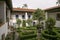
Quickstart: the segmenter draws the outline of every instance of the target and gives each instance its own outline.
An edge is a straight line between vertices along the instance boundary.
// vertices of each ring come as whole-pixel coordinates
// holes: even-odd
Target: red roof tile
[[[60,6],[56,6],[52,7],[45,9],[43,10],[49,10],[57,8],[60,8]]]
[[[31,9],[21,8],[13,8],[13,11],[17,11],[28,12],[35,12],[35,9]]]

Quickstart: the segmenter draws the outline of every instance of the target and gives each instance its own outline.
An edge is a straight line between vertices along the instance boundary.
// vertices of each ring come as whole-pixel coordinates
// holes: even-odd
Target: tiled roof
[[[13,8],[13,11],[17,11],[28,12],[35,12],[35,9],[31,9],[23,8]]]
[[[47,10],[45,11],[50,10],[60,8],[60,6],[53,6],[55,7],[51,7],[43,10]]]

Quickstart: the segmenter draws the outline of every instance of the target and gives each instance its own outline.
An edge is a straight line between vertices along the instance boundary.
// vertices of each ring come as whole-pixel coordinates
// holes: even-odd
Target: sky
[[[33,9],[38,9],[36,8],[44,9],[56,6],[56,4],[57,0],[12,0],[13,7],[15,8],[20,7],[20,8],[24,5],[22,4],[27,4],[28,6],[28,8]]]

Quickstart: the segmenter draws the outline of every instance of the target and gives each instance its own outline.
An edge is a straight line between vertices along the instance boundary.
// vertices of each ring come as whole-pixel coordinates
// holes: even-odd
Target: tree
[[[27,4],[23,4],[22,8],[27,8],[29,6]]]
[[[41,21],[45,19],[45,12],[42,10],[38,8],[33,14],[33,19],[38,21],[37,27],[38,31],[38,33],[40,32],[41,33],[42,26],[41,25]],[[42,35],[38,34],[37,36],[38,36],[38,40],[40,39],[39,35],[40,36]]]
[[[19,25],[17,26],[20,27],[21,21],[20,19],[15,20],[18,22],[15,22]]]
[[[39,25],[41,21],[45,19],[45,12],[43,10],[39,9],[37,9],[33,14],[33,18],[34,20],[38,20],[38,23]]]
[[[46,22],[46,28],[51,30],[54,26],[56,22],[56,20],[52,18],[48,18]]]
[[[60,0],[57,0],[56,5],[57,3],[59,7],[60,4]]]
[[[46,22],[46,28],[43,32],[42,30],[41,36],[42,34],[41,39],[42,40],[59,40],[60,38],[58,35],[59,34],[56,30],[55,28],[54,30],[55,23],[56,23],[55,19],[51,18],[48,18]]]
[[[27,22],[29,25],[30,26],[32,26],[32,19],[28,19]]]
[[[54,27],[56,22],[55,19],[51,18],[48,18],[46,22],[46,28],[49,32],[50,34],[53,29],[53,27]]]

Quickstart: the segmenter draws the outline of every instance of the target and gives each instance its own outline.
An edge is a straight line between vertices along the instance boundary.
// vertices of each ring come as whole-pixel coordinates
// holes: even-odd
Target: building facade
[[[19,8],[13,8],[13,11],[11,15],[11,19],[10,22],[11,20],[10,25],[12,25],[16,24],[16,19],[19,18],[21,20],[25,20],[32,19],[32,15],[35,11],[35,9],[31,9]],[[54,26],[59,27],[60,27],[60,6],[56,6],[54,7],[53,7],[45,9],[43,10],[46,12],[45,15],[46,19],[50,17],[55,19],[56,21],[56,25]],[[33,22],[34,25],[37,21],[36,20]],[[22,26],[22,25],[23,24],[19,25]],[[28,25],[27,23],[26,25]]]
[[[47,14],[46,13],[48,19],[50,17],[56,20],[56,25],[54,26],[59,27],[60,27],[60,6],[56,6],[49,8],[45,9],[45,10]]]
[[[11,0],[0,0],[0,40],[5,40],[5,38],[8,33],[8,23],[9,25],[8,20],[10,19],[10,15],[12,8],[12,4]]]
[[[32,19],[32,14],[36,11],[34,9],[30,9],[22,8],[13,8],[13,13],[12,11],[11,16],[10,25],[14,26],[12,25],[16,24],[16,20],[17,18],[21,20],[21,21],[26,20],[27,21],[28,19]],[[27,22],[26,24],[26,26],[28,26]],[[19,26],[22,26],[22,22],[21,25]]]

